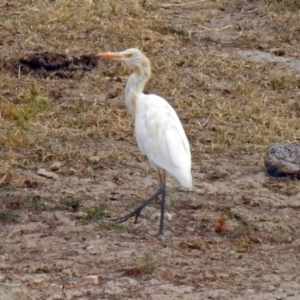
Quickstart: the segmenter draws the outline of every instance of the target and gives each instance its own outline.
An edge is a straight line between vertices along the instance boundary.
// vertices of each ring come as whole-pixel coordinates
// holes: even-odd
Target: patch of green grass
[[[231,218],[238,222],[240,226],[244,227],[248,227],[249,225],[247,221],[241,216],[236,213],[232,212],[228,212],[230,213],[228,214],[230,218]]]
[[[208,180],[214,181],[222,179],[226,179],[227,176],[228,178],[228,172],[227,172],[223,170],[219,169],[220,170],[215,170],[208,172],[206,176]]]
[[[296,235],[295,229],[290,226],[286,225],[278,225],[272,233],[272,237],[271,240],[276,243],[285,244],[289,244],[295,239]]]
[[[129,223],[121,224],[114,221],[109,221],[111,222],[105,222],[101,225],[105,228],[111,230],[121,231],[128,232],[128,233],[132,232],[133,228],[133,223],[127,222]]]
[[[49,198],[51,197],[32,196],[26,196],[22,201],[23,206],[28,209],[33,210],[42,211],[46,210],[50,210],[54,208],[53,199]]]
[[[29,89],[27,93],[19,95],[17,99],[15,99],[16,104],[11,106],[6,112],[11,119],[15,121],[18,126],[22,127],[30,121],[40,112],[44,110],[48,107],[48,99],[41,94],[35,83],[31,83]]]
[[[120,10],[120,8],[118,4],[118,1],[114,0],[110,0],[109,2],[108,0],[108,4],[110,9],[111,14],[115,15],[119,15],[118,14]]]
[[[17,221],[20,216],[14,212],[10,210],[3,209],[1,210],[0,211],[0,224],[14,223],[17,222]]]
[[[154,272],[155,268],[155,262],[152,256],[148,254],[145,254],[141,260],[139,267],[143,270],[145,274],[150,274],[150,275]]]
[[[189,35],[188,32],[181,28],[179,28],[169,25],[170,26],[156,25],[152,27],[152,31],[153,30],[160,33],[164,35],[170,35],[187,36]]]
[[[248,82],[238,82],[238,83],[234,85],[232,89],[229,91],[231,92],[235,95],[237,95],[237,96],[250,94],[255,90],[255,86]]]
[[[138,0],[139,5],[144,9],[145,9],[147,4],[147,0]]]
[[[100,220],[104,218],[106,216],[107,212],[107,206],[101,205],[97,205],[99,206],[94,206],[90,208],[89,208],[85,211],[86,215],[86,216],[83,217],[82,220],[83,223],[86,224],[91,221]]]
[[[78,211],[80,206],[80,200],[76,198],[70,198],[72,199],[67,198],[63,198],[60,201],[60,205],[61,203],[62,207],[64,207],[68,209],[70,209],[75,212],[76,211]]]
[[[37,137],[40,132],[46,130],[46,128],[42,126],[38,126],[38,116],[46,111],[49,106],[48,98],[42,93],[35,83],[30,83],[29,86],[13,98],[9,99],[4,98],[0,104],[0,121],[2,125],[0,137],[0,144],[4,149],[13,151],[26,149],[31,146],[31,153],[32,151],[32,147],[37,141]]]
[[[275,91],[280,91],[280,90],[300,88],[300,80],[297,75],[286,72],[280,71],[281,72],[277,72],[271,75],[270,78],[269,84],[271,88]]]
[[[268,4],[270,4],[272,8],[277,10],[278,11],[283,11],[288,10],[296,12],[298,8],[299,10],[300,8],[300,2],[297,0],[267,0]]]
[[[79,210],[80,204],[80,200],[77,198],[62,198],[58,201],[50,197],[43,197],[36,195],[33,196],[29,195],[30,196],[25,196],[21,201],[21,206],[30,210],[42,211],[57,210],[70,210],[75,212]],[[91,211],[89,215],[91,217],[92,215],[98,213],[95,211]]]

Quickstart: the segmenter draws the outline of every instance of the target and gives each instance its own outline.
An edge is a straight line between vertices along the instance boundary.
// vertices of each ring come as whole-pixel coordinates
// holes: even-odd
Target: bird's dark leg
[[[160,225],[159,229],[158,236],[163,236],[164,220],[165,203],[166,191],[166,172],[164,171],[158,171],[160,180],[160,188],[162,189],[161,198],[162,196],[161,203],[161,210]]]
[[[159,182],[160,186],[157,192],[155,193],[148,199],[139,206],[132,212],[116,220],[118,223],[122,223],[126,221],[132,217],[135,216],[135,223],[137,223],[138,218],[142,210],[159,196],[162,195],[161,210],[161,214],[160,225],[158,234],[159,236],[163,235],[163,229],[164,209],[165,205],[166,187],[165,185],[166,177],[165,171],[161,170],[158,171],[159,178]]]

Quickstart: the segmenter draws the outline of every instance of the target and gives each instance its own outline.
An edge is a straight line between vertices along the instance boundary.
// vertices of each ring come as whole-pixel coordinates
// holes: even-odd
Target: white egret
[[[158,235],[163,235],[163,229],[166,189],[166,173],[173,175],[180,183],[184,187],[190,190],[192,189],[191,160],[191,155],[189,143],[181,123],[175,111],[169,103],[161,97],[153,94],[148,95],[143,93],[144,86],[149,79],[151,74],[151,67],[148,58],[139,50],[135,48],[131,48],[121,52],[106,52],[97,54],[98,57],[118,60],[124,63],[127,67],[133,71],[128,80],[125,90],[125,103],[128,110],[135,121],[135,134],[140,151],[147,157],[152,165],[157,171],[159,182],[159,190],[139,206],[131,213],[119,219],[120,223],[125,221],[134,216],[136,223],[141,212],[147,205],[161,195],[161,210],[160,223]]]

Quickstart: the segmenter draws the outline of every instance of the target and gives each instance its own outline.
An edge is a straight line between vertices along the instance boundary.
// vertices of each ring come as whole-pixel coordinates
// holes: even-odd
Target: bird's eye
[[[128,58],[133,56],[133,54],[132,53],[128,53],[127,56]]]

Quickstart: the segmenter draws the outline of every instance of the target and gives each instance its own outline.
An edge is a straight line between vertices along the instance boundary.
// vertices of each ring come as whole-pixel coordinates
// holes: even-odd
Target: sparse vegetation
[[[87,223],[89,221],[95,221],[103,219],[103,217],[106,215],[107,207],[104,205],[100,206],[94,206],[86,210],[86,215],[82,218],[83,223]]]
[[[48,210],[52,208],[53,208],[53,201],[52,199],[48,197],[32,196],[28,196],[24,198],[22,202],[23,202],[24,207],[33,210],[41,211],[45,210]]]
[[[20,216],[20,215],[16,213],[9,210],[2,209],[1,211],[0,209],[0,224],[6,224],[13,223],[17,222],[17,221]]]
[[[138,264],[136,266],[126,269],[122,270],[124,275],[130,277],[138,278],[142,278],[147,275],[152,275],[155,269],[155,262],[153,259],[153,257],[148,254],[145,254]]]
[[[64,199],[61,199],[60,202],[62,205],[71,210],[75,212],[79,210],[80,206],[80,200],[76,198],[68,198]]]
[[[281,9],[285,10],[286,9],[293,11],[300,9],[300,5],[299,1],[295,0],[268,0],[268,2],[272,7],[277,9],[277,10]]]

